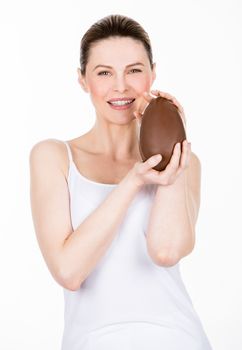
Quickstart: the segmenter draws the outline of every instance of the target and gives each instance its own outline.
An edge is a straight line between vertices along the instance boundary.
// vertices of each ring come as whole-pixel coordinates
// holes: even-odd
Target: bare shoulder
[[[57,166],[63,173],[66,177],[67,170],[66,157],[67,157],[66,152],[66,147],[63,142],[57,139],[52,138],[39,141],[35,144],[34,144],[30,150],[29,157],[30,167],[40,167],[42,166],[47,167]]]
[[[43,153],[53,155],[53,153],[57,153],[58,154],[60,149],[60,145],[64,143],[63,142],[57,139],[53,139],[49,138],[51,139],[46,139],[39,141],[35,144],[32,147],[30,151],[30,157],[35,157],[40,155]]]

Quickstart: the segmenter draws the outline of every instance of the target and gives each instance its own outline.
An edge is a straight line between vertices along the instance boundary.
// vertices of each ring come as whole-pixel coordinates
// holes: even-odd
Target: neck
[[[140,159],[138,139],[139,135],[139,128],[135,119],[129,123],[124,125],[117,125],[109,123],[110,124],[96,120],[95,124],[88,134],[90,138],[91,145],[94,152],[111,159],[115,161],[121,161],[135,159]]]

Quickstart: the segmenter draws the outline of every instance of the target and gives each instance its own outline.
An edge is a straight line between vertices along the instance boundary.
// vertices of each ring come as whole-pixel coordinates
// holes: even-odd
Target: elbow
[[[177,252],[175,251],[169,250],[165,250],[163,251],[162,251],[155,257],[154,262],[159,266],[167,267],[171,267],[175,265],[179,262],[180,258]]]
[[[169,267],[173,266],[179,262],[180,258],[179,253],[176,247],[172,247],[170,246],[164,247],[160,250],[154,250],[150,244],[147,244],[147,250],[149,255],[151,259],[156,265],[165,267]]]
[[[156,265],[166,267],[170,267],[175,265],[184,257],[188,255],[193,251],[195,244],[195,229],[192,234],[189,234],[189,239],[185,240],[184,238],[178,245],[178,242],[172,244],[164,244],[163,242],[163,246],[161,249],[157,249],[156,247],[155,251],[150,244],[147,244],[147,249],[150,256],[153,261]]]
[[[58,276],[58,283],[64,288],[70,291],[75,291],[79,290],[81,285],[82,281],[78,280],[75,278],[74,278],[68,274],[64,273],[59,273]]]
[[[81,283],[76,283],[72,281],[63,281],[62,284],[62,286],[66,289],[70,291],[76,291],[80,289]]]
[[[155,259],[153,259],[156,264],[160,266],[166,267],[170,267],[175,265],[184,257],[188,255],[193,251],[194,247],[194,242],[192,242],[192,244],[188,246],[184,247],[182,251],[176,248],[164,249],[165,250],[159,252],[156,256]]]

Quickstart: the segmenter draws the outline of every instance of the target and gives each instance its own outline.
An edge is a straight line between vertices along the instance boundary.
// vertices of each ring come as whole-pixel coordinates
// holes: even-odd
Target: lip
[[[113,98],[107,101],[108,102],[124,101],[128,100],[132,100],[132,103],[135,99],[136,98],[128,97],[124,97],[122,98]]]
[[[109,106],[113,109],[116,110],[126,110],[130,108],[132,108],[133,104],[133,103],[135,100],[135,98],[132,99],[128,98],[121,98],[119,99],[112,99],[108,101]],[[127,100],[131,100],[131,103],[125,105],[115,106],[117,105],[113,105],[109,102],[116,101],[125,101]]]

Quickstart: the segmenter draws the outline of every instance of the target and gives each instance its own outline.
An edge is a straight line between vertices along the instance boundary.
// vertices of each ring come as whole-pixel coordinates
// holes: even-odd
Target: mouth
[[[122,98],[118,99],[112,99],[108,101],[107,101],[111,106],[116,107],[125,107],[131,105],[135,100],[135,98]]]

